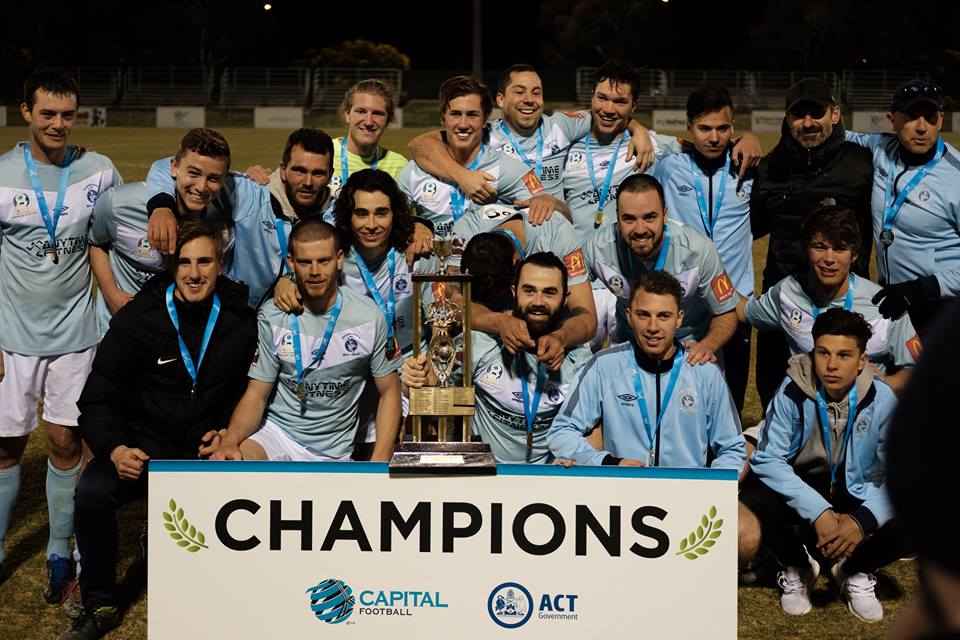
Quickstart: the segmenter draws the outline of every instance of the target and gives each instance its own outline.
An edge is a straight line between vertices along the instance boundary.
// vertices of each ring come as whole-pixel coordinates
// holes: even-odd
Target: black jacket
[[[800,242],[800,228],[808,214],[822,204],[832,201],[853,211],[861,227],[861,251],[853,269],[858,275],[868,278],[873,235],[872,228],[871,197],[873,169],[871,152],[857,144],[845,141],[843,123],[838,123],[824,143],[812,149],[805,149],[794,139],[784,120],[779,143],[760,163],[751,196],[751,228],[755,239],[770,234],[763,284],[764,291],[787,275],[797,275],[809,269],[808,260]]]
[[[114,316],[109,329],[99,347],[89,376],[79,399],[79,431],[95,455],[107,457],[118,444],[139,448],[153,458],[196,458],[201,436],[211,429],[226,427],[234,407],[246,388],[248,371],[257,343],[256,313],[248,307],[246,287],[221,276],[215,285],[221,301],[221,309],[206,353],[199,370],[195,397],[191,393],[192,381],[181,358],[177,335],[166,309],[165,292],[172,280],[167,274],[160,274],[148,282],[135,297]],[[177,310],[184,342],[196,363],[213,296],[202,303],[188,304],[177,301]]]

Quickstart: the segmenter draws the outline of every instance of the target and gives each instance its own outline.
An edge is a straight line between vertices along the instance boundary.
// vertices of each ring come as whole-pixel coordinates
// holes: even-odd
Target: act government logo
[[[492,621],[501,627],[508,629],[518,628],[528,623],[536,612],[537,620],[550,622],[577,621],[579,616],[577,609],[579,594],[571,593],[542,593],[535,599],[530,590],[518,582],[504,582],[493,589],[488,597],[487,609]]]

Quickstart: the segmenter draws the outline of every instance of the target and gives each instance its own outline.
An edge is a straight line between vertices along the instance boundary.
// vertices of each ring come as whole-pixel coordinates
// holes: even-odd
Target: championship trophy
[[[435,298],[427,307],[426,320],[431,336],[427,349],[428,361],[437,378],[437,385],[409,390],[409,414],[412,419],[413,441],[402,443],[390,461],[390,472],[491,474],[496,472],[495,462],[488,444],[471,442],[471,419],[474,414],[475,396],[472,380],[471,351],[471,274],[448,274],[446,264],[451,252],[451,238],[434,239],[434,252],[441,262],[438,273],[413,274],[413,357],[421,354],[421,331],[424,323],[420,284],[430,283]],[[435,441],[424,441],[424,417],[436,419],[437,437]],[[455,384],[453,378],[458,352],[461,356],[462,383]],[[462,435],[459,441],[450,440],[456,425],[457,417],[461,419]],[[449,285],[459,285],[463,303],[454,300]],[[461,346],[459,350],[455,338],[458,326],[461,330]]]

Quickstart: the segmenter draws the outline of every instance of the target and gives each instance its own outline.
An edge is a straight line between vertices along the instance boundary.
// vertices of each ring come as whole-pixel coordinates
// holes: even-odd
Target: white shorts
[[[342,458],[333,458],[316,454],[310,451],[295,441],[279,426],[269,420],[265,420],[261,428],[248,438],[257,443],[264,449],[268,460],[295,461],[306,461],[311,462],[341,460],[350,460],[349,456]]]
[[[1,351],[6,375],[0,383],[0,437],[14,437],[27,435],[38,427],[37,410],[39,402],[43,398],[43,420],[61,426],[76,426],[79,413],[77,402],[91,369],[96,350],[95,345],[83,351],[56,356],[31,356]]]

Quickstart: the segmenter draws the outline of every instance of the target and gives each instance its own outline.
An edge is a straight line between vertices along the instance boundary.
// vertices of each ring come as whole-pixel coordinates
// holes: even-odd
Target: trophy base
[[[496,475],[496,463],[489,446],[485,443],[443,442],[406,442],[401,444],[393,455],[389,464],[390,474],[481,475]]]

